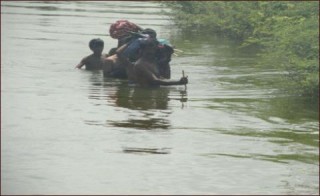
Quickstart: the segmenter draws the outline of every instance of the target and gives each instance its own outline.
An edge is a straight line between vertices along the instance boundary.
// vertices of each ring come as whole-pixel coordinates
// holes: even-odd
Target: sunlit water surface
[[[159,3],[143,2],[2,2],[1,8],[1,194],[319,194],[319,139],[318,106],[297,98],[293,98],[277,91],[277,84],[280,74],[275,70],[267,70],[256,66],[259,60],[252,51],[239,51],[236,43],[209,35],[177,31],[168,17],[161,12]],[[85,56],[90,54],[88,43],[90,39],[99,37],[105,41],[105,52],[116,45],[117,41],[108,36],[109,25],[119,19],[127,19],[143,27],[156,29],[159,37],[169,39],[181,52],[172,59],[172,79],[180,79],[183,69],[191,82],[186,87],[182,86],[163,87],[156,89],[145,89],[127,86],[127,80],[104,79],[100,71],[75,70],[74,66]]]

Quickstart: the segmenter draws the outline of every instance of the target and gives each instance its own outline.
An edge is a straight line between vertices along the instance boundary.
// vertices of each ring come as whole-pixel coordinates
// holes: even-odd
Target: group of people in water
[[[180,80],[170,80],[171,76],[171,72],[170,65],[171,57],[174,52],[173,48],[165,39],[157,39],[157,33],[151,28],[143,29],[135,25],[134,24],[135,30],[130,32],[130,29],[122,27],[131,23],[125,20],[119,22],[110,27],[110,33],[117,34],[117,36],[112,36],[118,39],[118,46],[110,50],[108,54],[103,54],[104,44],[103,40],[99,39],[92,39],[89,43],[89,47],[93,52],[93,54],[83,58],[79,64],[75,67],[81,69],[84,65],[87,70],[103,70],[103,77],[108,77],[128,79],[129,83],[145,87],[157,87],[162,85],[166,86],[171,85],[186,85],[188,82],[188,78],[183,75]]]

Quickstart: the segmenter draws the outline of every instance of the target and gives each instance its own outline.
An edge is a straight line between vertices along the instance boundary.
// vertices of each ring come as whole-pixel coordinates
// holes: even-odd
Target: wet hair
[[[154,38],[156,38],[157,34],[155,30],[148,28],[145,29],[140,32],[143,34],[147,34]]]
[[[89,43],[89,48],[92,49],[93,49],[100,46],[101,47],[105,46],[104,45],[104,44],[103,40],[102,40],[98,38],[96,39],[92,39]]]

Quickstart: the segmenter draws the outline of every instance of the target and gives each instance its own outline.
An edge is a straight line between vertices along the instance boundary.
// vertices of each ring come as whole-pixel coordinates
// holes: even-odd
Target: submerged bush
[[[208,31],[227,36],[242,42],[242,47],[249,47],[253,46],[261,48],[260,53],[264,60],[263,65],[276,67],[283,71],[286,85],[286,90],[296,94],[313,97],[319,97],[319,2],[315,1],[264,2],[258,1],[254,2],[200,1],[177,1],[173,2],[165,2],[164,4],[172,9],[172,17],[175,22],[182,30],[191,28],[202,33]]]

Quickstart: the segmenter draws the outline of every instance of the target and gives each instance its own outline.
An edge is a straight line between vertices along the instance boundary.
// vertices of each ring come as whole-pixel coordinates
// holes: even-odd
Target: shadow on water
[[[140,154],[170,154],[170,149],[172,148],[139,148],[133,147],[135,148],[131,147],[123,147],[123,150],[121,150],[125,153]]]

